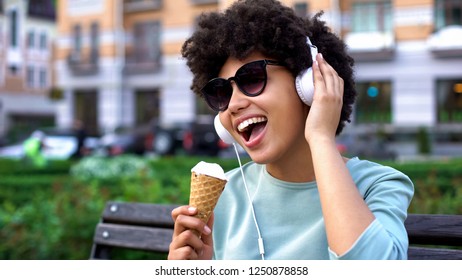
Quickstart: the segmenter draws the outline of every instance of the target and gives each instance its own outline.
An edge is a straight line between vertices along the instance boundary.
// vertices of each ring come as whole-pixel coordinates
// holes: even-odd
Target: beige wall
[[[201,13],[225,8],[232,4],[235,0],[219,0],[218,5],[214,4],[202,5],[193,5],[190,0],[176,0],[174,1],[163,1],[163,6],[161,10],[132,13],[126,13],[123,18],[125,31],[130,32],[133,28],[134,22],[149,19],[149,20],[158,19],[162,22],[162,29],[165,30],[179,28],[188,28],[192,26],[195,20]],[[68,0],[60,0],[58,7],[58,32],[70,38],[72,34],[72,28],[77,23],[82,24],[84,32],[88,32],[90,24],[94,21],[100,22],[100,33],[111,32],[115,27],[115,17],[117,5],[118,0],[104,0],[104,8],[101,14],[74,17],[67,15],[68,7]],[[424,39],[430,35],[432,26],[428,25],[422,26],[399,26],[395,27],[395,33],[397,40],[407,40]],[[282,3],[288,6],[292,6],[296,3],[303,2],[308,2],[310,11],[315,11],[322,10],[329,11],[332,1],[320,0],[281,0]],[[394,0],[393,4],[396,9],[417,6],[419,7],[433,5],[434,0]],[[167,55],[176,54],[180,52],[183,42],[168,42],[163,44],[163,53]],[[101,45],[100,56],[114,56],[116,52],[114,45]],[[350,11],[353,0],[343,0],[338,2],[342,11],[346,12]],[[69,53],[69,49],[60,48],[56,50],[56,59],[65,59]],[[349,30],[343,30],[343,34]]]
[[[160,20],[162,23],[162,29],[167,30],[173,28],[188,28],[193,25],[195,20],[201,13],[211,11],[217,10],[217,4],[199,5],[192,5],[190,0],[177,0],[173,1],[163,1],[163,5],[161,10],[150,10],[138,12],[126,13],[123,17],[123,21],[125,32],[131,32],[135,23],[144,20]],[[100,25],[100,33],[111,32],[116,28],[115,16],[118,11],[113,10],[118,9],[116,0],[104,0],[104,8],[102,13],[96,14],[73,17],[68,15],[68,0],[60,0],[58,7],[58,31],[61,36],[71,38],[73,26],[78,23],[81,24],[84,35],[89,31],[92,22],[98,21]],[[170,42],[163,45],[163,53],[167,55],[179,53],[183,42]],[[101,45],[100,52],[100,56],[104,57],[116,55],[116,47],[112,44]],[[56,59],[65,60],[69,53],[70,47],[66,48],[60,48],[56,50]],[[89,49],[84,47],[83,54],[87,53]]]
[[[322,0],[280,0],[280,2],[287,6],[291,7],[296,3],[302,3],[304,2],[309,4],[309,9],[312,10],[317,10],[330,8],[330,1]],[[218,2],[220,2],[220,7],[218,7],[222,10],[231,5],[236,0],[222,0]]]
[[[104,8],[102,9],[102,13],[98,13],[87,15],[83,15],[73,16],[68,14],[69,7],[68,6],[68,0],[59,0],[58,4],[57,25],[58,23],[57,29],[58,33],[65,34],[71,34],[73,26],[77,23],[87,23],[88,26],[90,26],[91,22],[96,21],[100,22],[100,26],[101,30],[111,29],[115,26],[114,17],[114,10],[116,7],[117,0],[104,0]]]
[[[425,6],[432,5],[434,4],[434,0],[393,0],[393,3],[394,7],[401,7],[418,6]]]
[[[79,15],[75,16],[69,15],[68,10],[69,12],[68,0],[58,0],[57,27],[57,31],[59,35],[70,40],[72,37],[73,28],[76,24],[80,24],[82,28],[82,32],[83,36],[88,35],[92,22],[99,22],[99,30],[100,34],[113,31],[115,27],[115,16],[117,5],[117,0],[103,0],[104,6],[101,13],[95,13],[88,15]],[[115,46],[112,44],[108,44],[100,46],[100,56],[114,56],[115,52]],[[55,51],[55,58],[59,60],[65,60],[69,54],[70,46],[66,48],[59,47]],[[83,55],[89,52],[88,47],[83,46]]]
[[[433,30],[433,26],[431,25],[427,25],[423,26],[400,26],[395,28],[395,36],[396,40],[400,41],[411,40],[424,40],[430,36]]]

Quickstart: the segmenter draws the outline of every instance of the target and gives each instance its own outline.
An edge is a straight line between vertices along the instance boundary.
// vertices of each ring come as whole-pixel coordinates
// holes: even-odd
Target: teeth
[[[238,131],[241,132],[245,131],[248,127],[249,125],[258,123],[263,122],[267,120],[265,117],[253,117],[255,118],[251,118],[244,121],[238,125]]]

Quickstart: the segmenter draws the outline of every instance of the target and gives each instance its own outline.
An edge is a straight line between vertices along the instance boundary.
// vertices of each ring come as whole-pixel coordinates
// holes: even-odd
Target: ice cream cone
[[[191,181],[190,196],[189,205],[198,208],[198,214],[195,215],[206,223],[209,219],[224,188],[227,181],[222,179],[202,174],[197,174],[196,172],[192,172],[191,177]]]
[[[207,223],[215,207],[227,181],[226,175],[221,167],[215,163],[208,163],[201,161],[192,168],[189,205],[197,208],[198,212],[195,216],[201,219],[205,223]],[[201,236],[200,232],[194,231],[197,236]]]

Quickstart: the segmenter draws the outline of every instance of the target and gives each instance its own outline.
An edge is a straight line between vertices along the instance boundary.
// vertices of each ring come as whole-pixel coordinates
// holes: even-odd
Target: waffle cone
[[[201,174],[197,174],[194,172],[192,172],[191,177],[190,196],[189,205],[197,208],[198,212],[196,216],[206,223],[209,219],[224,188],[227,181],[217,178]]]

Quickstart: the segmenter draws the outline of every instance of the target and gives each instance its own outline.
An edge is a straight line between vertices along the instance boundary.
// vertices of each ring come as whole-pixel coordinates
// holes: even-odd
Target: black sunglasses
[[[209,81],[201,90],[208,105],[215,111],[223,111],[227,109],[233,92],[231,81],[234,81],[240,90],[242,92],[246,95],[252,97],[257,96],[262,93],[265,88],[267,81],[266,65],[277,65],[282,66],[283,64],[277,61],[271,60],[259,60],[257,61],[250,62],[240,67],[236,72],[235,76],[227,79],[221,78],[215,78]]]

